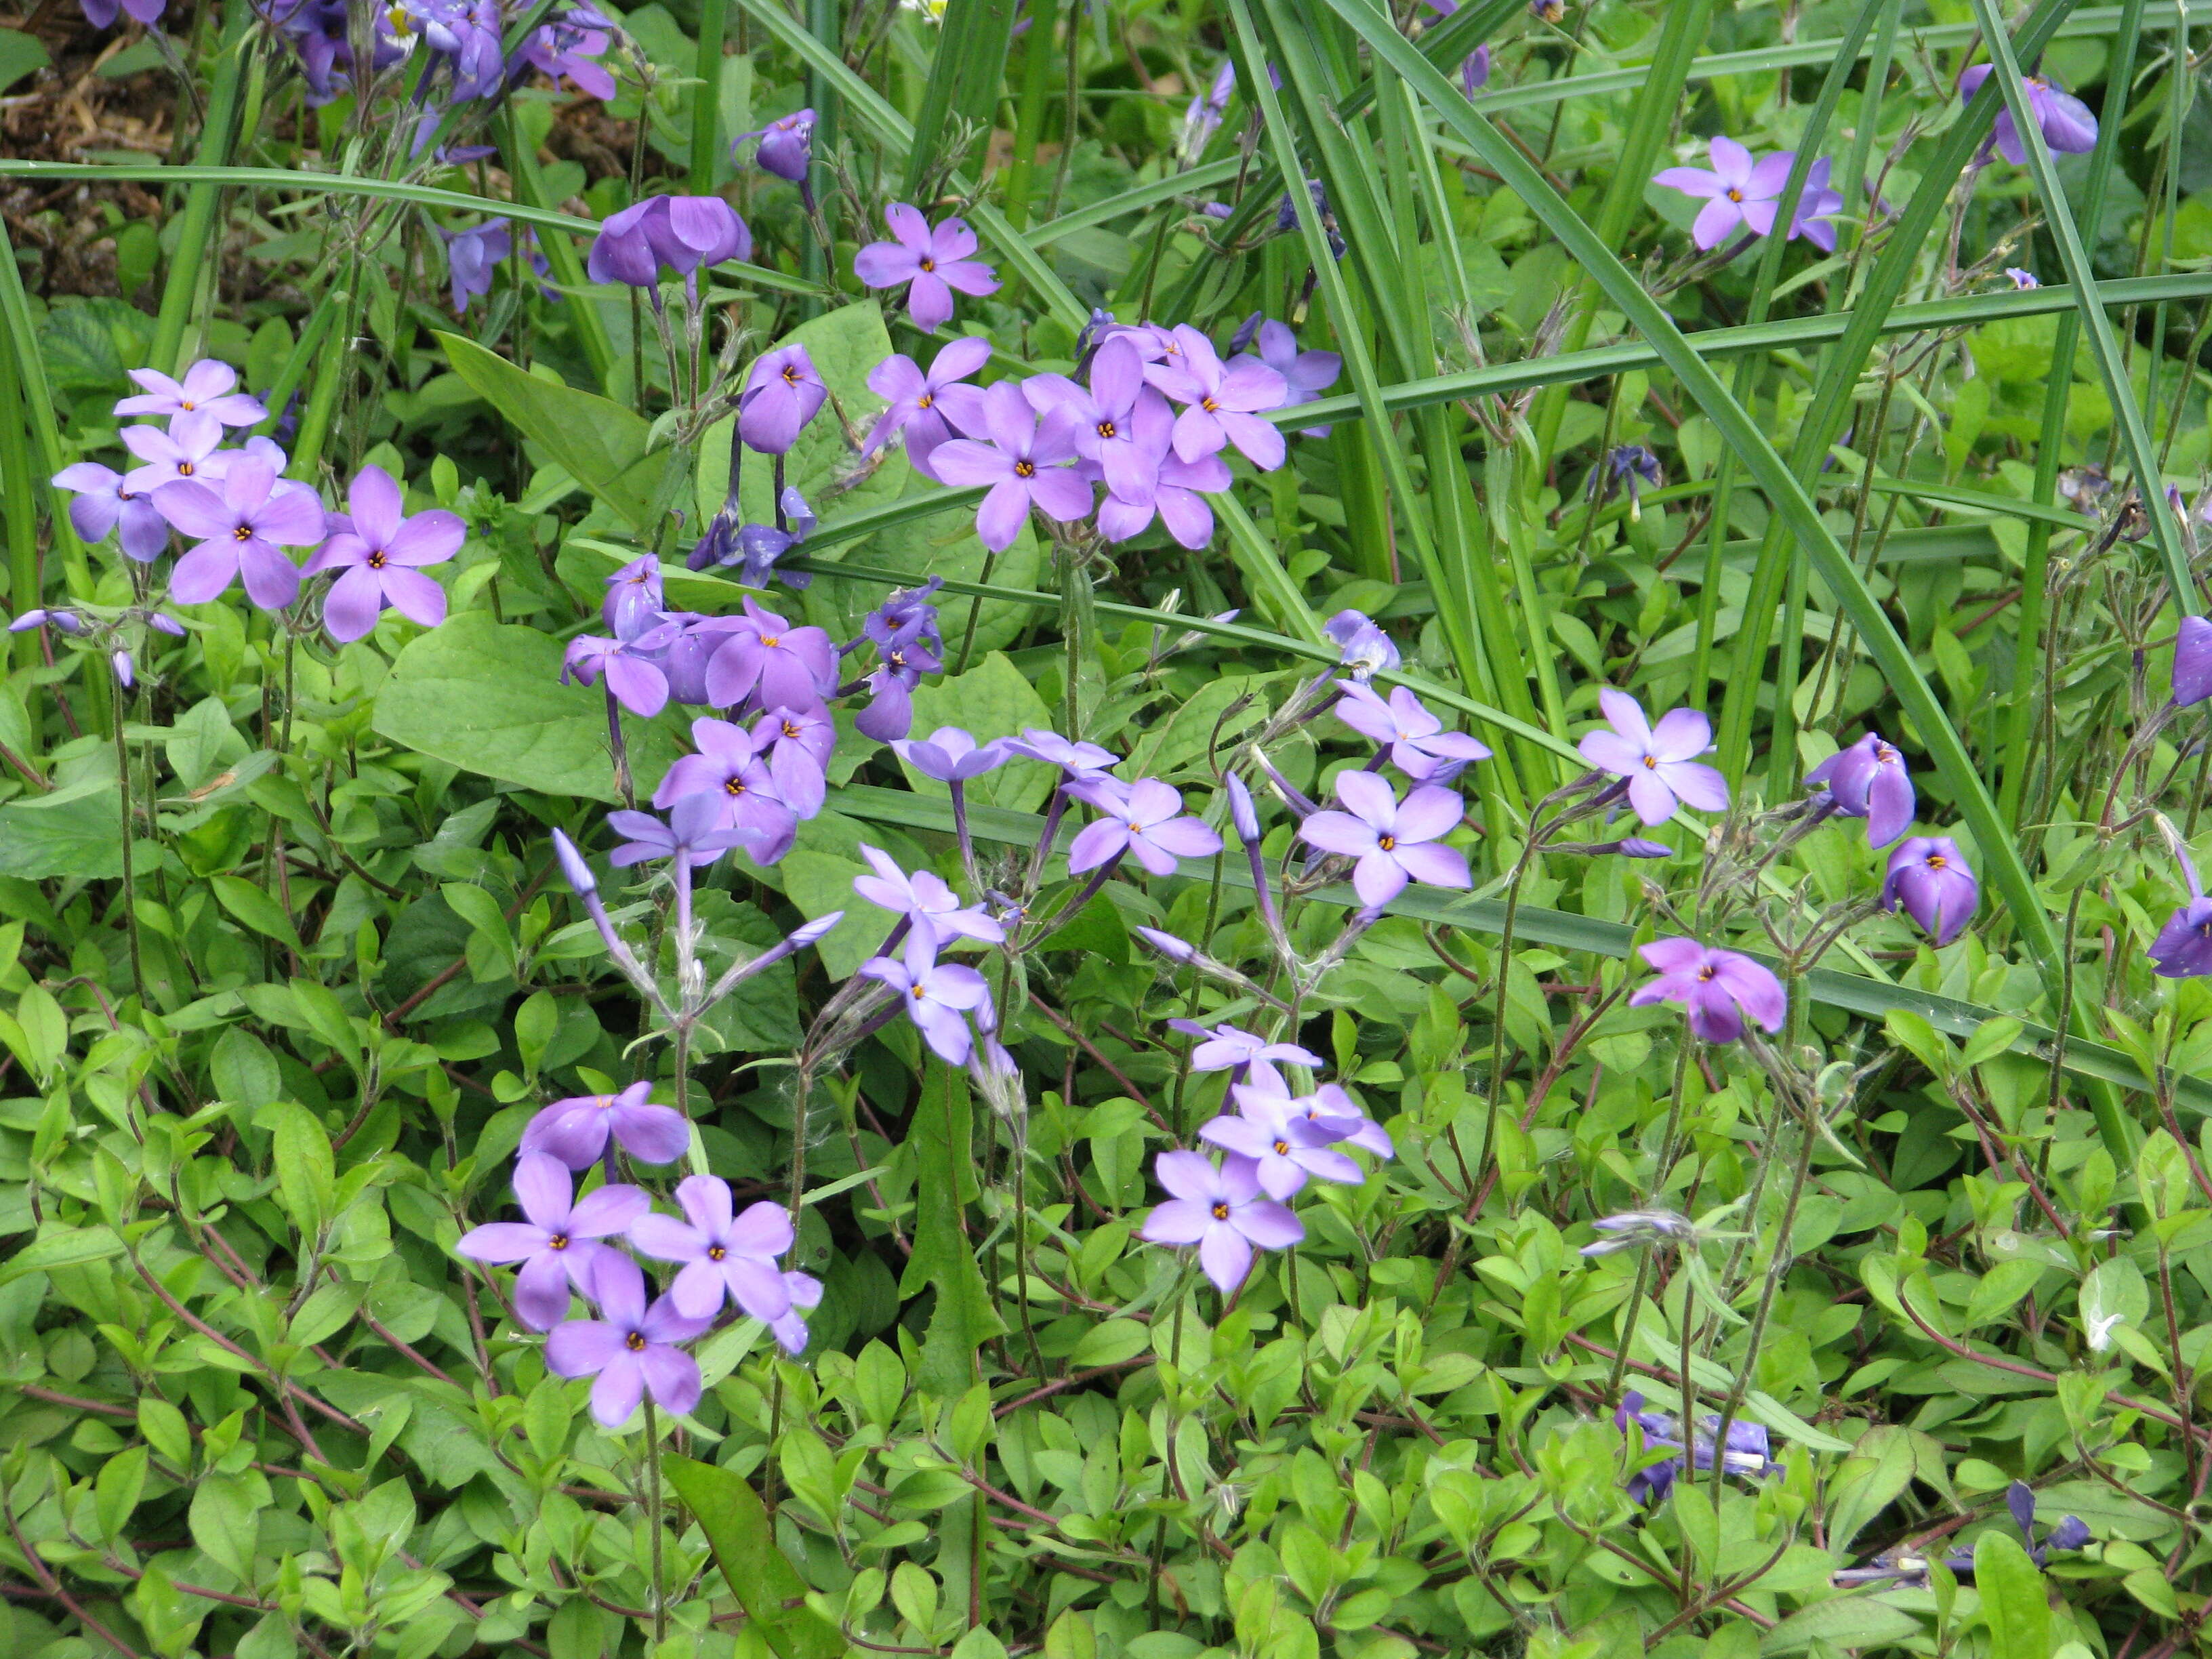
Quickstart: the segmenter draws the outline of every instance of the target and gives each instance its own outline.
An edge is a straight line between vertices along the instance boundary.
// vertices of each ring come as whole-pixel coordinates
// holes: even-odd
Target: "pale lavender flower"
[[[678,759],[669,769],[653,794],[653,805],[665,810],[692,798],[713,802],[720,828],[741,832],[753,842],[747,850],[755,861],[766,864],[780,860],[796,836],[798,814],[778,791],[773,773],[752,736],[734,723],[703,716],[692,721],[691,734],[698,752]]]
[[[324,601],[324,623],[333,638],[342,642],[355,641],[371,631],[382,609],[390,606],[423,627],[435,627],[444,621],[448,608],[446,591],[420,568],[452,559],[465,540],[465,526],[457,514],[438,508],[405,517],[401,487],[380,467],[368,464],[356,476],[348,495],[348,514],[331,514],[327,522],[331,534],[305,566],[305,574],[339,571]]]
[[[635,1217],[628,1232],[638,1251],[655,1260],[684,1265],[669,1287],[668,1298],[678,1312],[688,1319],[711,1320],[728,1300],[753,1318],[771,1325],[788,1313],[792,1304],[777,1261],[792,1247],[795,1235],[787,1206],[760,1200],[737,1215],[729,1183],[712,1176],[693,1175],[678,1184],[674,1193],[685,1219],[652,1212]]]
[[[1084,781],[1097,778],[1120,763],[1120,757],[1096,744],[1071,739],[1060,733],[1044,728],[1024,728],[1018,738],[1002,739],[1010,753],[1061,769],[1069,781]]]
[[[708,660],[706,684],[708,702],[717,708],[733,707],[752,696],[762,707],[810,707],[821,703],[836,685],[836,649],[824,629],[809,625],[794,626],[747,597],[740,617],[726,619],[729,638]]]
[[[1093,505],[1091,484],[1066,464],[1075,459],[1074,418],[1066,409],[1055,409],[1040,420],[1015,385],[1002,380],[986,389],[985,422],[990,441],[957,438],[937,447],[929,459],[940,481],[954,487],[988,486],[977,514],[977,533],[988,550],[1002,550],[1016,539],[1032,506],[1056,521],[1067,522],[1088,516]]]
[[[690,1146],[690,1124],[674,1109],[649,1103],[650,1080],[641,1080],[616,1094],[570,1097],[554,1102],[536,1114],[526,1126],[520,1144],[521,1152],[545,1152],[576,1171],[587,1168],[605,1154],[610,1137],[632,1157],[649,1164],[670,1164],[682,1157]]]
[[[627,839],[612,850],[609,861],[617,867],[626,867],[651,860],[684,858],[691,868],[710,865],[729,848],[767,839],[769,832],[748,823],[743,827],[731,827],[725,797],[712,793],[684,795],[668,808],[667,822],[640,811],[617,811],[608,815],[609,826]]]
[[[668,646],[680,629],[665,625],[629,641],[581,635],[571,640],[565,652],[560,683],[597,685],[604,676],[608,694],[633,714],[646,719],[658,714],[671,699],[671,680],[661,665],[653,659],[655,652]]]
[[[94,545],[119,528],[118,544],[125,556],[140,563],[150,562],[167,547],[170,526],[144,493],[131,488],[126,477],[101,464],[80,461],[63,469],[51,482],[76,494],[69,507],[70,521],[81,540]]]
[[[513,240],[504,216],[495,216],[471,228],[455,233],[438,227],[447,259],[452,307],[457,316],[465,314],[473,296],[489,295],[497,266],[512,254]]]
[[[1358,1165],[1333,1145],[1340,1136],[1331,1133],[1322,1121],[1291,1115],[1285,1099],[1263,1090],[1241,1087],[1236,1092],[1239,1113],[1218,1116],[1200,1127],[1200,1138],[1235,1155],[1251,1159],[1261,1190],[1278,1201],[1293,1196],[1311,1176],[1343,1184],[1358,1185],[1365,1178]]]
[[[1881,893],[1882,907],[1893,911],[1902,907],[1941,948],[1954,940],[1978,906],[1978,880],[1950,837],[1912,837],[1901,843],[1890,856]]]
[[[2021,291],[2036,289],[2040,287],[2039,282],[2033,273],[2023,268],[2016,267],[2006,267],[2003,273],[2011,282],[2015,290]]]
[[[2029,110],[2050,150],[2056,154],[2082,154],[2094,149],[2099,133],[2096,118],[2085,104],[2041,76],[2024,75],[2021,79]],[[2025,147],[2008,106],[2001,106],[1996,118],[1991,141],[1997,152],[2014,165],[2024,165],[2027,159]],[[1962,100],[1972,100],[1992,72],[1991,64],[1973,65],[1960,76],[1959,83]]]
[[[1103,816],[1079,832],[1069,848],[1068,867],[1072,875],[1094,870],[1126,854],[1133,857],[1153,875],[1175,874],[1182,860],[1207,857],[1222,849],[1221,837],[1199,817],[1185,813],[1181,793],[1158,780],[1139,780],[1126,784],[1103,776],[1067,787],[1069,794],[1097,808]]]
[[[324,537],[325,514],[317,496],[305,489],[280,489],[275,471],[260,457],[241,454],[226,469],[220,494],[195,479],[163,483],[155,493],[155,504],[173,527],[199,542],[179,558],[171,575],[170,595],[178,603],[198,604],[211,601],[241,577],[249,599],[263,611],[281,611],[296,599],[301,574],[281,548],[313,544]]]
[[[1366,1115],[1340,1085],[1323,1083],[1311,1095],[1286,1098],[1283,1109],[1291,1115],[1310,1123],[1334,1139],[1369,1152],[1380,1158],[1395,1157],[1395,1146],[1387,1132]],[[1256,1067],[1250,1083],[1243,1087],[1266,1086]]]
[[[1786,1011],[1786,995],[1775,975],[1750,957],[1725,949],[1708,948],[1688,938],[1659,939],[1639,946],[1639,953],[1660,975],[1632,993],[1629,1002],[1636,1007],[1668,1000],[1684,1006],[1692,1033],[1707,1042],[1725,1042],[1741,1037],[1745,1016],[1769,1032],[1780,1030]]]
[[[228,363],[204,358],[190,366],[180,381],[151,368],[131,370],[128,376],[144,391],[118,401],[114,407],[115,415],[164,417],[206,414],[222,426],[242,427],[258,423],[268,416],[264,406],[251,394],[236,392],[237,374]]]
[[[900,994],[908,1016],[932,1050],[949,1064],[965,1064],[975,1042],[966,1016],[973,1012],[987,1030],[996,1026],[988,981],[973,968],[935,961],[936,937],[918,929],[909,937],[902,960],[878,956],[867,960],[858,970],[860,976],[878,981]]]
[[[1442,721],[1407,687],[1394,688],[1387,702],[1367,685],[1353,680],[1337,682],[1346,694],[1332,711],[1340,721],[1388,750],[1392,765],[1415,783],[1448,784],[1470,763],[1489,758],[1492,751],[1473,736],[1443,730]]]
[[[173,416],[167,431],[148,424],[126,427],[118,434],[125,447],[142,463],[125,476],[124,489],[146,496],[163,483],[185,478],[218,483],[234,453],[220,449],[224,432],[217,416],[210,410]]]
[[[1706,201],[1692,226],[1692,241],[1701,250],[1711,250],[1741,228],[1761,236],[1771,234],[1780,198],[1796,160],[1795,152],[1776,152],[1754,161],[1749,150],[1734,139],[1717,135],[1708,143],[1712,170],[1685,167],[1665,168],[1654,176],[1653,183]],[[1834,228],[1830,216],[1842,205],[1840,195],[1826,187],[1832,163],[1823,157],[1810,167],[1786,240],[1802,234],[1826,252],[1834,249]]]
[[[867,244],[855,254],[854,274],[870,289],[890,289],[908,283],[908,312],[915,325],[927,333],[951,319],[954,311],[953,290],[977,297],[996,292],[1000,285],[992,267],[972,258],[979,244],[975,233],[963,220],[951,216],[933,229],[918,209],[896,202],[885,209],[885,219],[895,240]]]
[[[1259,1176],[1250,1160],[1231,1156],[1219,1168],[1199,1152],[1177,1150],[1160,1152],[1154,1164],[1155,1177],[1172,1197],[1151,1211],[1139,1228],[1139,1236],[1151,1243],[1176,1246],[1197,1245],[1200,1267],[1224,1296],[1241,1285],[1251,1268],[1255,1248],[1284,1250],[1303,1241],[1305,1229],[1289,1208],[1261,1195]]]
[[[1226,1023],[1209,1028],[1191,1020],[1177,1018],[1167,1022],[1173,1028],[1200,1038],[1190,1053],[1189,1066],[1195,1072],[1235,1070],[1240,1079],[1249,1072],[1275,1077],[1271,1062],[1282,1061],[1316,1069],[1325,1063],[1322,1058],[1292,1042],[1271,1042]]]
[[[602,617],[617,640],[633,641],[659,623],[665,601],[663,580],[659,560],[650,554],[628,563],[604,580],[607,591],[602,605]]]
[[[1697,1237],[1694,1224],[1686,1218],[1668,1211],[1636,1211],[1604,1217],[1591,1222],[1592,1229],[1605,1237],[1578,1249],[1583,1257],[1595,1257],[1654,1243],[1686,1242]]]
[[[518,1158],[513,1179],[514,1191],[527,1220],[520,1223],[493,1223],[474,1228],[455,1244],[457,1253],[471,1260],[503,1265],[520,1263],[514,1304],[521,1322],[532,1330],[550,1331],[569,1310],[571,1288],[590,1294],[590,1269],[610,1249],[598,1241],[622,1233],[648,1210],[651,1198],[641,1188],[629,1185],[605,1185],[573,1203],[571,1172],[556,1158],[532,1152]]]
[[[1196,551],[1208,545],[1215,526],[1212,512],[1204,495],[1229,489],[1233,478],[1220,454],[1206,454],[1187,462],[1172,452],[1170,441],[1176,421],[1157,392],[1149,392],[1132,413],[1135,440],[1128,450],[1143,470],[1139,494],[1133,498],[1112,490],[1099,505],[1096,523],[1101,535],[1111,542],[1127,541],[1147,528],[1156,515],[1179,545]]]
[[[980,745],[972,734],[963,728],[950,726],[939,727],[926,739],[901,739],[890,745],[899,757],[923,775],[945,783],[965,782],[995,769],[1009,758],[1005,739],[995,739]]]
[[[617,1428],[626,1423],[647,1395],[661,1408],[681,1417],[697,1405],[702,1388],[697,1363],[678,1346],[705,1334],[710,1322],[684,1317],[665,1295],[647,1305],[643,1273],[629,1257],[610,1250],[594,1265],[592,1293],[605,1317],[601,1321],[567,1321],[550,1334],[545,1345],[545,1367],[555,1375],[568,1379],[595,1376],[589,1399],[593,1417],[603,1427]]]
[[[1233,445],[1258,467],[1271,471],[1283,465],[1286,447],[1280,430],[1258,415],[1283,406],[1290,392],[1284,376],[1263,362],[1246,357],[1224,367],[1204,334],[1185,324],[1176,328],[1176,356],[1147,366],[1145,373],[1151,383],[1184,407],[1173,426],[1173,453],[1188,463]]]
[[[1308,816],[1298,827],[1301,839],[1321,850],[1356,859],[1352,884],[1364,906],[1376,909],[1397,896],[1412,879],[1432,885],[1465,889],[1472,884],[1466,857],[1440,839],[1459,825],[1466,805],[1456,792],[1430,785],[1416,786],[1401,803],[1389,783],[1376,774],[1349,769],[1337,773],[1334,788],[1344,811],[1323,810]]]
[[[939,351],[927,374],[904,355],[893,355],[870,371],[867,386],[890,404],[871,428],[862,447],[864,455],[878,454],[895,435],[903,433],[908,461],[923,477],[939,482],[930,459],[938,447],[956,436],[981,436],[988,431],[984,389],[964,383],[989,361],[990,342],[979,337],[968,337],[949,343]]]
[[[1334,613],[1322,625],[1324,635],[1340,648],[1340,665],[1348,669],[1355,680],[1364,683],[1375,673],[1395,671],[1401,663],[1398,648],[1377,624],[1362,612],[1349,609]]]
[[[1341,355],[1326,350],[1300,350],[1291,327],[1278,320],[1261,320],[1256,328],[1257,361],[1279,375],[1286,389],[1279,408],[1295,407],[1317,399],[1340,376]],[[1326,425],[1299,429],[1302,435],[1326,439],[1332,428]],[[1233,359],[1231,366],[1248,360],[1240,355]]]
[[[1586,733],[1577,747],[1590,765],[1626,780],[1629,801],[1644,823],[1655,826],[1671,817],[1679,799],[1704,811],[1723,811],[1729,803],[1727,786],[1719,771],[1692,758],[1712,750],[1710,722],[1705,715],[1687,708],[1670,711],[1653,727],[1633,697],[1607,686],[1598,691],[1601,706],[1612,731]]]
[[[872,903],[904,919],[917,939],[927,937],[935,949],[957,935],[995,944],[1005,940],[1004,927],[980,907],[964,907],[953,890],[932,871],[921,868],[909,877],[885,853],[864,842],[857,849],[876,873],[853,878],[854,890]]]

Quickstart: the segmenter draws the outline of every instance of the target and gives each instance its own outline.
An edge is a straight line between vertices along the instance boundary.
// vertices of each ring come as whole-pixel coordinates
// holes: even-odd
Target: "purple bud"
[[[41,626],[48,620],[48,612],[43,609],[34,609],[25,612],[9,623],[7,630],[12,633],[24,631]]]
[[[812,945],[835,928],[842,919],[845,913],[842,910],[830,912],[805,923],[788,935],[788,942],[793,949],[803,949]]]
[[[571,841],[562,831],[556,829],[551,833],[554,848],[563,875],[574,892],[580,896],[589,896],[596,891],[596,878],[586,862]]]
[[[1650,860],[1667,858],[1672,854],[1672,849],[1665,844],[1638,837],[1628,837],[1613,844],[1612,850],[1626,857]]]
[[[161,611],[151,611],[147,616],[147,624],[156,630],[177,637],[185,637],[187,631],[182,623]]]
[[[124,687],[130,688],[135,685],[135,670],[131,653],[126,650],[118,650],[112,653],[111,659],[112,669],[118,681]]]
[[[1248,788],[1238,775],[1231,772],[1225,776],[1224,785],[1230,799],[1232,823],[1240,840],[1249,844],[1258,842],[1262,836],[1255,805]]]
[[[763,171],[790,182],[802,184],[806,180],[811,160],[811,143],[817,117],[813,108],[803,108],[768,125],[758,132],[760,140],[755,161]]]
[[[1172,962],[1187,964],[1195,962],[1199,954],[1195,948],[1173,935],[1160,930],[1140,927],[1133,930],[1135,936],[1152,949]]]
[[[1230,341],[1228,353],[1231,356],[1247,350],[1265,319],[1263,312],[1255,311],[1242,322]]]

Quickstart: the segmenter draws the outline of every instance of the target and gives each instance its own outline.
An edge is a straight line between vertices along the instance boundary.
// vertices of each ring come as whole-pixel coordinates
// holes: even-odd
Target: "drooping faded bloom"
[[[1347,670],[1354,680],[1364,683],[1375,673],[1395,671],[1401,663],[1398,647],[1375,622],[1360,611],[1348,609],[1334,614],[1322,625],[1323,635],[1340,648],[1340,665]]]
[[[1900,752],[1871,730],[1852,744],[1814,767],[1805,777],[1808,784],[1825,786],[1834,811],[1842,816],[1866,817],[1869,846],[1880,848],[1898,839],[1911,824],[1915,805],[1915,792]]]
[[[649,1208],[650,1198],[641,1188],[622,1184],[604,1186],[574,1201],[570,1172],[558,1159],[541,1153],[526,1153],[517,1159],[512,1184],[526,1221],[488,1224],[471,1230],[453,1248],[470,1260],[504,1265],[520,1263],[514,1305],[521,1322],[532,1330],[550,1331],[567,1316],[572,1288],[590,1294],[590,1270],[609,1248],[599,1241],[626,1231]]]
[[[631,1156],[646,1164],[669,1164],[682,1157],[690,1144],[690,1124],[675,1109],[650,1103],[651,1080],[641,1080],[616,1094],[570,1097],[552,1103],[533,1116],[522,1134],[521,1152],[546,1152],[574,1170],[585,1170],[605,1155],[610,1138]]]
[[[369,464],[356,476],[348,495],[349,514],[329,515],[331,535],[306,565],[304,574],[339,571],[324,601],[324,623],[333,638],[343,643],[359,640],[373,629],[382,610],[390,606],[425,628],[442,623],[448,606],[445,590],[421,569],[451,559],[462,545],[466,528],[458,514],[434,508],[407,517],[401,488],[382,468]]]
[[[1592,1228],[1602,1236],[1599,1240],[1580,1248],[1578,1254],[1584,1257],[1594,1257],[1660,1243],[1678,1243],[1695,1238],[1697,1227],[1686,1218],[1670,1211],[1636,1211],[1604,1217],[1591,1222]]]
[[[1139,1235],[1151,1243],[1176,1246],[1197,1245],[1201,1270],[1224,1295],[1241,1285],[1250,1269],[1255,1249],[1287,1249],[1304,1239],[1304,1227],[1287,1207],[1262,1194],[1258,1174],[1250,1159],[1230,1155],[1219,1167],[1199,1152],[1178,1150],[1160,1152],[1154,1164],[1155,1177],[1172,1196],[1147,1213]]]
[[[610,216],[603,223],[587,258],[587,276],[594,283],[617,283],[640,289],[655,287],[663,266],[688,279],[703,267],[751,258],[752,240],[748,227],[721,198],[655,195]]]
[[[1601,707],[1612,731],[1587,733],[1578,743],[1578,750],[1591,765],[1626,781],[1629,801],[1645,825],[1661,824],[1672,816],[1679,799],[1703,811],[1724,811],[1729,801],[1726,783],[1717,770],[1693,759],[1713,748],[1709,720],[1704,714],[1686,708],[1670,711],[1652,726],[1638,703],[1626,694],[1606,686],[1598,691]]]
[[[2087,106],[2041,76],[2024,75],[2022,80],[2029,110],[2049,149],[2056,154],[2082,154],[2094,148],[2098,134],[2097,118]],[[1991,140],[1996,152],[2015,165],[2026,164],[2026,149],[2008,106],[1996,114]],[[1960,76],[1961,100],[1973,100],[1992,72],[1992,65],[1983,64],[1969,68]]]
[[[1680,1432],[1674,1419],[1661,1413],[1643,1411],[1644,1397],[1637,1391],[1626,1393],[1616,1412],[1616,1424],[1625,1433],[1631,1420],[1642,1431],[1645,1449],[1672,1449],[1676,1456],[1636,1471],[1628,1482],[1629,1495],[1639,1504],[1652,1504],[1664,1499],[1682,1468]],[[1763,1425],[1738,1419],[1730,1423],[1720,1461],[1725,1472],[1758,1478],[1775,1469],[1768,1430]],[[1702,1419],[1692,1448],[1691,1461],[1693,1468],[1703,1471],[1714,1467],[1713,1437],[1720,1427],[1717,1415]]]
[[[573,1320],[562,1324],[548,1336],[545,1351],[546,1369],[564,1378],[596,1377],[590,1395],[592,1417],[605,1428],[626,1424],[646,1396],[663,1409],[681,1416],[696,1406],[702,1389],[696,1362],[679,1346],[704,1334],[710,1322],[684,1317],[666,1295],[647,1305],[643,1273],[629,1256],[610,1250],[594,1265],[592,1294],[605,1317],[599,1321]]]
[[[1940,947],[1952,942],[1971,918],[1978,902],[1978,883],[1951,837],[1913,837],[1901,843],[1891,855],[1881,893],[1882,906],[1892,911],[1902,907]]]
[[[1780,1030],[1786,1012],[1786,994],[1775,975],[1751,957],[1735,951],[1704,946],[1692,939],[1675,938],[1652,941],[1639,947],[1639,955],[1660,974],[1631,994],[1631,1006],[1640,1006],[1668,1000],[1683,1006],[1692,1033],[1705,1042],[1733,1042],[1742,1036],[1746,1016],[1769,1033]]]
[[[504,217],[501,216],[466,230],[456,232],[437,228],[447,253],[452,306],[456,316],[465,313],[472,297],[489,295],[498,264],[510,256],[514,244]]]

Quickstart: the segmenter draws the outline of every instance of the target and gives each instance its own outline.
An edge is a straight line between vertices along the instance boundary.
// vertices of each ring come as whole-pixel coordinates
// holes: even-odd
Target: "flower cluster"
[[[1871,730],[1856,742],[1814,767],[1806,775],[1806,782],[1820,788],[1811,805],[1815,814],[1865,818],[1869,844],[1877,848],[1899,841],[1913,822],[1916,793],[1900,750]],[[1978,881],[1954,839],[1947,836],[1916,836],[1903,840],[1890,855],[1880,899],[1885,909],[1903,908],[1941,947],[1954,939],[1978,907]]]
[[[421,569],[453,558],[465,537],[462,520],[441,508],[408,516],[399,483],[375,465],[365,465],[350,483],[347,513],[327,513],[313,487],[281,477],[289,458],[270,439],[253,435],[235,449],[222,446],[227,428],[251,426],[268,418],[259,400],[238,390],[235,371],[216,360],[202,360],[178,380],[150,368],[130,372],[142,392],[118,401],[115,413],[166,420],[124,427],[120,440],[140,464],[123,474],[97,462],[80,461],[63,469],[52,482],[75,495],[69,514],[78,535],[94,544],[113,534],[125,556],[149,564],[167,550],[172,529],[192,542],[169,574],[169,597],[180,605],[206,604],[240,582],[251,603],[265,611],[283,611],[298,599],[302,574],[337,573],[324,601],[324,622],[333,638],[346,643],[365,636],[387,606],[427,627],[444,621],[447,593]],[[314,549],[303,571],[285,549]]]

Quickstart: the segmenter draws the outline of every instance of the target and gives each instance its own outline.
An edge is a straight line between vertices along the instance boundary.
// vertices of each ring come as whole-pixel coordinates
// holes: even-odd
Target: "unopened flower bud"
[[[596,878],[586,862],[569,838],[556,828],[552,833],[554,848],[563,875],[574,892],[580,896],[589,896],[597,890]]]

